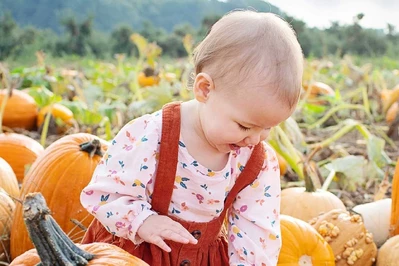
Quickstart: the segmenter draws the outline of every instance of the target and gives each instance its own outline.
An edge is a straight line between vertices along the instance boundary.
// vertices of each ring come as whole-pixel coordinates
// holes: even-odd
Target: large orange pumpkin
[[[331,266],[335,265],[334,260],[335,260],[333,251],[327,242],[317,232],[311,225],[299,219],[285,215],[281,215],[281,227],[282,247],[279,255],[278,266],[290,266],[315,265]]]
[[[34,99],[30,95],[25,92],[17,90],[13,90],[10,98],[8,98],[3,116],[3,125],[12,128],[23,128],[29,130],[33,129],[35,126],[38,113],[38,107]],[[0,103],[3,101],[4,97],[8,91],[3,89],[4,90],[0,90]]]
[[[9,195],[13,197],[18,198],[19,194],[19,187],[18,182],[16,176],[11,167],[4,159],[0,157],[0,188],[3,188]]]
[[[10,265],[14,266],[27,266],[44,265],[100,265],[109,266],[113,265],[128,266],[132,265],[139,266],[148,266],[148,264],[118,247],[110,244],[103,243],[83,244],[85,245],[74,244],[62,230],[51,215],[49,210],[43,197],[40,193],[32,193],[27,195],[24,201],[24,221],[29,232],[30,237],[36,248],[26,252],[15,259]]]
[[[31,165],[36,159],[43,151],[44,149],[39,142],[27,136],[21,134],[11,133],[4,133],[0,135],[0,156],[10,165],[17,177],[19,183],[21,183],[24,178],[25,171],[25,167]]]
[[[81,191],[90,181],[95,168],[102,157],[104,151],[107,149],[108,143],[91,134],[83,133],[79,133],[65,136],[50,145],[31,167],[22,185],[21,192],[22,197],[28,193],[39,191],[43,194],[49,206],[52,210],[54,218],[64,231],[70,234],[71,238],[75,241],[80,241],[84,233],[71,219],[80,222],[83,226],[88,227],[93,218],[80,204],[80,195]],[[19,203],[16,208],[15,217],[12,228],[13,232],[11,239],[11,256],[14,258],[32,247],[26,230],[23,224],[22,215],[22,207]]]

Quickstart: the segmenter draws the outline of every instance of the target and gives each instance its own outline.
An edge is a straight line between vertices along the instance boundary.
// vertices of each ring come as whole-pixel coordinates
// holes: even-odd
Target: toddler
[[[278,162],[274,151],[265,141],[271,128],[288,118],[294,111],[300,94],[303,66],[302,52],[294,32],[288,24],[274,14],[251,11],[234,11],[227,14],[214,24],[209,33],[194,51],[195,76],[192,89],[195,99],[185,102],[176,102],[165,105],[161,110],[145,115],[130,122],[120,130],[93,174],[92,180],[81,193],[81,203],[95,218],[84,236],[83,243],[98,242],[113,243],[152,265],[264,265],[271,266],[277,264],[281,243],[279,215],[280,197],[280,178]],[[223,226],[226,217],[226,227]]]

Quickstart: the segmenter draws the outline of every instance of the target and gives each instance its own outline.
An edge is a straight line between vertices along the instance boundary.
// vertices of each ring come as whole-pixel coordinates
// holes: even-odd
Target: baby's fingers
[[[182,224],[176,223],[177,226],[176,226],[175,230],[179,230],[177,231],[179,235],[187,239],[189,241],[183,243],[197,244],[198,240],[181,225]]]
[[[167,252],[170,252],[171,250],[171,249],[164,241],[160,236],[155,236],[151,242],[156,245],[162,249]]]
[[[190,239],[183,235],[182,232],[176,232],[173,230],[165,230],[161,232],[161,237],[164,239],[172,240],[172,241],[181,243],[186,244],[190,242]]]

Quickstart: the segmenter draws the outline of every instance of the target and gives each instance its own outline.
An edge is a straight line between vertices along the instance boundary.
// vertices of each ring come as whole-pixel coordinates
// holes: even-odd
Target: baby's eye
[[[241,130],[246,131],[250,130],[251,129],[240,124],[238,124]]]

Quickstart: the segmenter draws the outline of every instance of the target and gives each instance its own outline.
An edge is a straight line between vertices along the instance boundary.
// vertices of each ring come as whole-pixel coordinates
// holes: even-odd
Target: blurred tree
[[[17,24],[16,23],[12,17],[11,13],[7,11],[0,19],[0,60],[2,60],[6,58],[9,54],[11,54],[17,43],[18,39],[16,35]]]
[[[183,37],[187,34],[195,35],[195,30],[191,24],[185,23],[184,23],[176,25],[173,29],[173,34],[177,35],[175,36]]]
[[[158,41],[158,45],[162,48],[162,54],[165,55],[176,58],[187,56],[187,54],[183,45],[182,39],[183,38],[175,34],[171,34],[165,36]]]
[[[147,21],[144,21],[141,29],[139,33],[151,42],[156,41],[162,38],[166,35],[167,35],[166,31],[161,28],[155,27],[153,23],[149,20],[145,20]]]
[[[92,33],[92,25],[93,17],[90,16],[80,23],[77,22],[75,17],[64,18],[61,23],[65,27],[67,34],[66,40],[60,40],[56,45],[58,51],[55,52],[62,55],[64,53],[69,54],[73,54],[81,56],[92,54],[94,51],[92,45],[90,45],[90,40]]]
[[[216,23],[221,17],[221,15],[213,14],[209,14],[211,15],[207,15],[202,19],[200,28],[197,35],[198,35],[198,38],[201,39],[205,37],[208,33],[215,22]]]
[[[133,33],[133,32],[132,28],[126,25],[123,25],[116,29],[111,33],[111,39],[113,43],[112,48],[112,50],[111,50],[113,54],[120,53],[124,53],[128,56],[132,56],[134,54],[138,55],[136,51],[135,53],[135,45],[131,42],[130,37]]]

